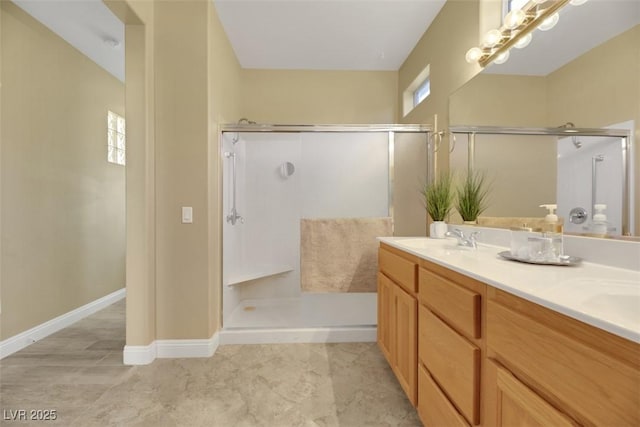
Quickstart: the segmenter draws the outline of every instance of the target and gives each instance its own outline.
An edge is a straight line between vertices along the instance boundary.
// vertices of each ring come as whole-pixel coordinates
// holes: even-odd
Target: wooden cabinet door
[[[546,427],[550,426],[559,427],[567,427],[576,425],[571,418],[559,411],[540,396],[521,382],[507,370],[492,363],[492,368],[496,369],[495,376],[496,406],[495,411],[496,427]]]
[[[387,360],[392,368],[395,364],[395,336],[394,332],[395,328],[395,295],[393,289],[396,285],[382,273],[378,273],[378,279],[377,302],[378,306],[377,327],[377,339],[378,345]]]
[[[417,395],[417,300],[398,286],[394,285],[392,288],[395,295],[395,333],[396,347],[394,371],[400,383],[412,404],[416,406]]]

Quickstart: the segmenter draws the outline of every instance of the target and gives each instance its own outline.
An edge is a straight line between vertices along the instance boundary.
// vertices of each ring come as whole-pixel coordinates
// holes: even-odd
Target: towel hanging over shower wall
[[[381,218],[341,218],[319,219],[301,219],[301,287],[303,291],[312,292],[376,292],[377,284],[377,254],[378,242],[375,237],[392,236],[392,220],[388,217]]]

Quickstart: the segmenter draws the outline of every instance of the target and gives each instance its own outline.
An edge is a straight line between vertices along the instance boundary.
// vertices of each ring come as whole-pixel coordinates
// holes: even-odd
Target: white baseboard
[[[207,339],[177,340],[160,340],[156,341],[157,351],[157,358],[187,358],[210,357],[215,353],[220,343],[219,333],[216,332],[211,338]]]
[[[152,363],[157,358],[204,358],[213,356],[220,343],[219,333],[215,333],[211,338],[207,339],[175,340],[157,340],[146,346],[136,346],[126,345],[123,354],[123,363],[126,365],[144,365]]]
[[[377,337],[377,330],[376,326],[360,326],[356,327],[301,328],[283,329],[224,329],[220,331],[220,345],[233,344],[261,344],[284,343],[328,343],[351,342],[375,342]]]
[[[78,321],[124,298],[127,290],[123,288],[71,311],[32,328],[17,335],[8,338],[0,342],[0,359],[8,356],[64,328],[69,326]]]
[[[155,341],[150,344],[146,346],[141,346],[125,345],[123,352],[123,364],[128,365],[146,365],[152,363],[156,359],[157,355],[157,347]]]

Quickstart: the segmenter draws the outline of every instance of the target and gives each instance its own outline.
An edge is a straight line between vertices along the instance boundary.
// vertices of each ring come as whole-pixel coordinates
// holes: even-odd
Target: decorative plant
[[[456,203],[456,208],[464,221],[476,221],[477,217],[487,208],[487,199],[489,191],[489,186],[485,173],[469,171],[466,175],[464,179],[458,187],[456,191],[457,198]]]
[[[432,183],[425,184],[422,193],[424,197],[424,204],[427,212],[433,221],[444,221],[452,209],[454,198],[454,192],[452,187],[453,179],[450,172],[444,172],[439,174],[438,178]]]

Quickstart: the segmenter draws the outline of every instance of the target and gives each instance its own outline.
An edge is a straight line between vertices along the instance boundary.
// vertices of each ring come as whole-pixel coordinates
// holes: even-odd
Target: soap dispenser
[[[607,219],[606,215],[603,211],[607,208],[607,204],[595,204],[594,207],[595,213],[593,216],[592,226],[592,230],[593,234],[600,236],[606,235],[607,231]]]
[[[544,231],[555,232],[562,232],[562,223],[559,219],[555,212],[557,209],[557,204],[544,204],[539,206],[548,210],[548,214],[544,217],[545,227]]]
[[[557,260],[559,257],[563,255],[563,226],[562,222],[556,214],[557,204],[544,204],[539,206],[548,210],[548,212],[544,219],[543,232],[543,237],[550,239],[550,247],[548,253],[546,254],[548,260],[553,261]]]

